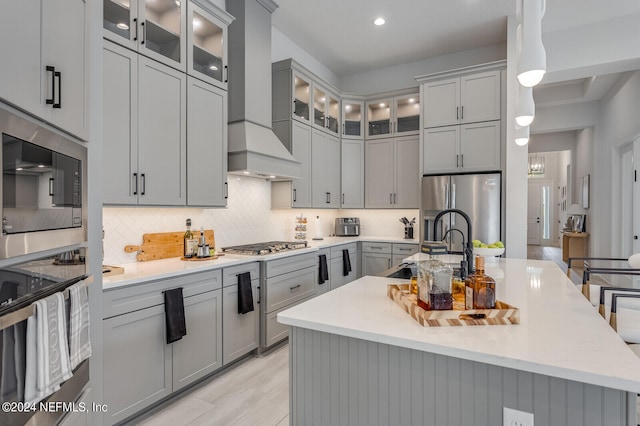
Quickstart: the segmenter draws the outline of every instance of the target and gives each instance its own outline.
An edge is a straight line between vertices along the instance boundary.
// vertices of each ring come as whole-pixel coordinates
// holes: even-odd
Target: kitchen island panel
[[[293,424],[365,424],[372,425],[393,424],[446,426],[472,424],[479,426],[502,424],[502,406],[533,412],[536,425],[568,426],[573,424],[606,425],[629,425],[628,420],[636,408],[629,405],[629,398],[636,395],[626,392],[468,360],[296,327],[292,327],[290,338],[291,370],[291,405],[290,419]],[[331,391],[327,393],[327,381],[322,379],[327,377]],[[316,354],[325,349],[321,358]],[[327,422],[327,412],[331,418]]]

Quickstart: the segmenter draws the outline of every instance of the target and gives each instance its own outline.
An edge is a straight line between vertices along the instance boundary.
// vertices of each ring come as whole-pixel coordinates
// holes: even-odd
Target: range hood
[[[228,10],[236,19],[229,27],[229,83],[228,167],[229,173],[249,175],[262,178],[282,180],[298,179],[301,175],[301,163],[295,159],[272,130],[271,35],[271,15],[279,6],[271,0],[231,0],[226,2]]]

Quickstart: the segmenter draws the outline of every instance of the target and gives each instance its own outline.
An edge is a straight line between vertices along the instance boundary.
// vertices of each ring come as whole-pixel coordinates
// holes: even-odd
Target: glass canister
[[[438,258],[440,254],[447,254],[446,245],[436,242],[428,242],[423,244],[422,249],[423,253],[429,254],[428,260],[418,262],[418,305],[424,309],[429,310],[449,310],[453,309],[452,285],[453,269],[448,265]]]

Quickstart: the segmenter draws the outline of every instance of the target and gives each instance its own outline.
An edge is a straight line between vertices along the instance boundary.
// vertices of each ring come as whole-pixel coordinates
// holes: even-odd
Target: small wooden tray
[[[502,325],[519,324],[520,320],[519,309],[500,301],[496,301],[496,309],[455,310],[431,311],[426,311],[417,305],[417,296],[409,292],[409,284],[389,284],[387,293],[388,297],[394,301],[419,323],[425,327],[440,326],[463,326],[486,325]],[[484,315],[484,318],[471,318],[472,315]]]
[[[202,261],[213,260],[218,258],[218,255],[214,255],[214,256],[205,257],[201,258],[196,257],[188,258],[184,257],[180,257],[180,260],[185,261]]]

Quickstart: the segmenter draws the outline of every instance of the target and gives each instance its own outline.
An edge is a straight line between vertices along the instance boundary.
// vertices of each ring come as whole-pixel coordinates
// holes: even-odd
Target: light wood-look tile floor
[[[289,359],[288,344],[261,356],[248,358],[218,375],[199,385],[193,390],[180,397],[163,405],[143,419],[136,419],[131,423],[147,426],[186,425],[219,426],[252,426],[256,425],[267,426],[289,426],[289,387],[288,364]]]
[[[555,262],[563,272],[567,272],[567,264],[562,259],[562,252],[560,247],[533,245],[527,245],[527,258],[534,260],[547,260]],[[577,272],[572,269],[571,280],[577,285],[581,285],[582,281],[581,271]]]

